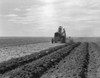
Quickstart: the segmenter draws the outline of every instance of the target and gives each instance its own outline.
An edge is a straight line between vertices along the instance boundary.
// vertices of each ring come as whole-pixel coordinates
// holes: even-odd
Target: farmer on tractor
[[[62,33],[62,28],[63,30],[62,26],[59,26],[58,31],[60,33]]]

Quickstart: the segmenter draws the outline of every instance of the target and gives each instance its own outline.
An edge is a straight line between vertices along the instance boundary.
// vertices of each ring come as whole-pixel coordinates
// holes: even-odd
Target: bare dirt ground
[[[16,46],[6,47],[0,48],[0,62],[2,62],[10,59],[13,58],[21,57],[27,55],[37,52],[38,52],[45,49],[59,45],[62,45],[58,43],[58,44],[44,43],[38,43],[36,44],[30,44],[26,45]]]
[[[0,78],[100,78],[100,42],[98,41],[90,42],[93,40],[87,41],[85,39],[85,41],[68,44],[62,44],[64,45],[58,44],[52,44],[48,43],[44,44],[42,43],[38,45],[35,45],[34,43],[34,47],[31,43],[31,45],[26,45],[18,47],[5,47],[5,52],[7,48],[9,50],[7,50],[8,52],[12,51],[12,55],[13,57],[14,55],[17,57],[24,56],[28,54],[32,54],[32,53],[37,52],[38,52],[35,57],[35,55],[30,55],[33,57],[28,56],[28,57],[22,60],[20,59],[13,61],[12,59],[10,62],[6,62],[2,64],[0,64],[0,74],[1,74]],[[52,51],[52,48],[48,50],[39,53],[40,52],[38,51],[40,51],[49,47],[53,47],[56,46]],[[57,47],[57,45],[63,46],[61,48]],[[29,60],[27,60],[31,58],[31,61]],[[10,54],[8,53],[9,55],[7,56],[10,56]],[[16,51],[17,49],[18,51],[18,52]],[[13,52],[15,52],[15,54],[14,54]],[[36,58],[35,59],[35,60],[32,59]],[[27,53],[28,52],[30,53]],[[21,62],[23,63],[20,63]],[[7,65],[8,64],[10,65]]]

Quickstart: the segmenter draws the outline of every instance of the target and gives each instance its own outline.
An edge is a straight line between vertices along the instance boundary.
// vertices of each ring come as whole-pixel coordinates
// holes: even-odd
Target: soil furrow
[[[81,73],[80,77],[83,78],[87,78],[88,68],[90,56],[89,55],[89,42],[87,45],[87,54],[84,61]]]
[[[55,68],[52,68],[45,73],[45,74],[40,77],[43,78],[86,78],[87,76],[87,69],[89,57],[88,50],[88,43],[82,43],[79,47],[75,48],[76,49],[72,51],[69,55],[70,56],[65,57],[61,62],[59,62],[58,66],[57,64]]]
[[[0,74],[4,74],[4,73],[12,70],[18,67],[26,64],[36,60],[43,57],[44,56],[45,56],[54,52],[64,47],[70,45],[68,44],[64,45],[62,45],[54,47],[41,51],[40,52],[29,55],[22,57],[9,60],[2,63],[0,63]]]
[[[69,46],[59,50],[51,54],[40,59],[36,61],[26,65],[22,67],[12,71],[5,76],[4,78],[7,76],[10,76],[7,78],[40,78],[41,75],[53,66],[57,64],[58,62],[59,64],[59,61],[63,59],[65,57],[76,47],[81,43],[77,43],[75,44],[69,45]]]

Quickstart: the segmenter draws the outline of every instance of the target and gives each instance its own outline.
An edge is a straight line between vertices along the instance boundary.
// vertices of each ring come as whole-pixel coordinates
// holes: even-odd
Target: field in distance
[[[31,53],[38,52],[42,50],[46,49],[50,47],[53,47],[61,44],[51,44],[50,41],[51,38],[47,37],[1,37],[0,40],[0,62],[5,61],[12,58],[20,57],[31,54]]]
[[[100,42],[100,37],[72,37],[75,42]]]

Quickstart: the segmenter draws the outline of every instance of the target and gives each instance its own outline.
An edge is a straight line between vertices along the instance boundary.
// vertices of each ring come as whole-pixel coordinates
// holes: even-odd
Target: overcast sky
[[[99,36],[100,38],[100,0],[0,0],[0,36],[53,36],[53,34],[56,30],[57,31],[58,26],[62,26],[65,27],[67,35],[68,36],[81,36],[90,37]]]

